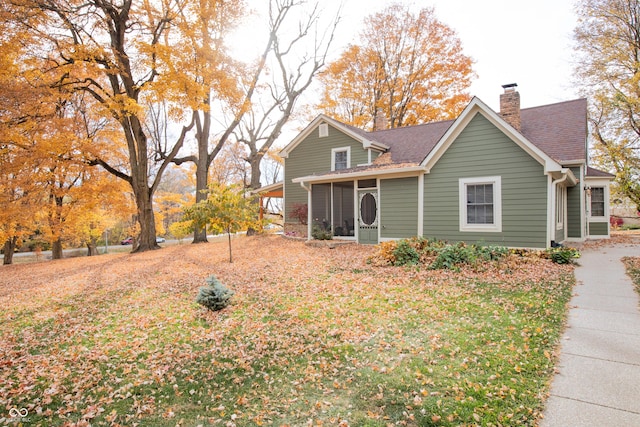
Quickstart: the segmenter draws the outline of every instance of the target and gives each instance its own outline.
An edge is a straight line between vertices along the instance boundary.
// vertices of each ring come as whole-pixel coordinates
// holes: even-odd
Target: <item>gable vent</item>
[[[329,134],[328,124],[327,123],[323,123],[319,125],[319,136],[320,138],[327,137]]]

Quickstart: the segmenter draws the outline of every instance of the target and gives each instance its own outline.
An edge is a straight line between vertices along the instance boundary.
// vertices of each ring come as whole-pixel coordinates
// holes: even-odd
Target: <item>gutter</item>
[[[322,183],[340,181],[347,181],[360,178],[378,177],[390,175],[405,176],[414,176],[419,173],[427,173],[430,171],[423,166],[409,166],[411,167],[406,167],[382,169],[371,169],[362,171],[330,174],[322,175],[311,175],[292,179],[292,183],[300,183],[308,191],[311,191],[303,185],[304,182],[311,183]]]

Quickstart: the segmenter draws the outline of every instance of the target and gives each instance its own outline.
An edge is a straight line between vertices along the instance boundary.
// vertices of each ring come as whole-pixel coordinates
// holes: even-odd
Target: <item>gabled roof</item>
[[[440,139],[421,164],[429,169],[436,163],[457,137],[466,127],[471,120],[478,114],[482,115],[543,166],[546,173],[551,172],[562,172],[562,166],[510,125],[499,115],[492,110],[478,98],[474,97],[459,116]]]
[[[592,167],[588,166],[586,172],[586,178],[599,178],[614,179],[615,175],[609,173]]]
[[[454,121],[448,120],[426,124],[379,131],[369,133],[369,137],[374,140],[383,143],[389,147],[391,162],[396,163],[402,163],[409,162],[420,163],[435,146]]]
[[[384,151],[390,148],[375,141],[368,137],[369,133],[349,125],[342,123],[323,114],[320,114],[279,153],[281,157],[286,158],[293,149],[299,144],[314,130],[322,123],[327,123],[356,140],[362,143],[364,148],[370,148],[372,147],[381,151]]]
[[[372,132],[368,132],[340,122],[323,115],[319,116],[280,153],[285,157],[314,129],[322,122],[326,122],[361,142],[365,148],[373,147],[386,152],[375,160],[373,165],[363,168],[373,170],[384,164],[384,169],[423,165],[429,169],[439,158],[476,113],[481,113],[515,142],[543,165],[546,171],[561,171],[562,165],[586,162],[587,120],[587,99],[579,99],[525,109],[521,109],[521,132],[514,129],[497,113],[492,110],[478,98],[474,97],[457,119]],[[353,168],[340,173],[362,172]],[[320,175],[331,175],[336,173],[331,172]]]
[[[585,161],[587,150],[587,100],[583,98],[570,101],[525,109],[521,109],[521,133],[529,140],[550,156],[561,163],[573,161]]]

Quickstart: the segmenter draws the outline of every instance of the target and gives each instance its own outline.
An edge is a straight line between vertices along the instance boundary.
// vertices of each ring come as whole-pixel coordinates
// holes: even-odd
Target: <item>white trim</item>
[[[488,177],[459,178],[459,231],[464,232],[502,232],[502,213],[501,190],[501,176],[491,176]],[[489,184],[493,185],[493,224],[469,224],[467,217],[467,185],[484,185]]]
[[[377,203],[376,208],[376,214],[378,218],[377,235],[377,243],[379,243],[381,238],[383,225],[382,220],[381,197],[381,179],[378,177],[376,180],[377,199],[376,202]]]
[[[425,174],[419,174],[418,177],[418,221],[417,228],[418,226],[417,235],[419,237],[423,237],[424,231],[424,180]]]
[[[553,225],[555,220],[554,219],[554,215],[555,211],[554,207],[555,203],[555,193],[554,188],[553,179],[551,175],[547,175],[547,184],[546,188],[547,194],[547,207],[546,230],[547,237],[546,242],[546,246],[549,246],[551,241],[555,241],[555,234]]]
[[[589,222],[609,222],[609,216],[610,216],[608,199],[609,200],[609,183],[599,182],[595,182],[589,182],[587,188],[587,206],[588,216]],[[590,191],[594,188],[603,188],[603,192],[604,216],[593,216],[591,210],[592,204],[591,195]]]
[[[343,169],[349,169],[351,166],[351,157],[350,152],[351,147],[349,146],[345,146],[347,147],[342,147],[332,148],[331,153],[331,171],[336,171],[335,167],[335,163],[336,153],[346,152],[347,154],[347,163],[345,168]]]
[[[580,180],[578,184],[580,187],[580,231],[581,233],[580,238],[583,242],[587,238],[588,234],[587,227],[587,222],[586,218],[587,214],[586,209],[586,193],[583,187],[585,186],[586,164],[580,166]]]
[[[382,176],[386,179],[416,176],[419,174],[428,172],[421,166],[413,166],[411,167],[406,167],[383,169],[378,170],[374,169],[356,172],[348,172],[319,175],[311,175],[292,179],[293,183],[307,182],[312,183],[321,183],[337,181],[346,181],[369,178],[372,179]]]
[[[556,185],[555,206],[555,217],[554,219],[556,227],[556,231],[563,229],[565,223],[566,211],[566,194],[565,187],[558,184]],[[562,212],[558,212],[561,208]]]

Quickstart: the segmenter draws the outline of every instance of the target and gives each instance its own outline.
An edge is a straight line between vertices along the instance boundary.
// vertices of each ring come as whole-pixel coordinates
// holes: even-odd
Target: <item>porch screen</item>
[[[340,182],[331,184],[316,184],[312,186],[312,211],[313,225],[332,232],[335,236],[354,236],[354,186],[353,182]]]

